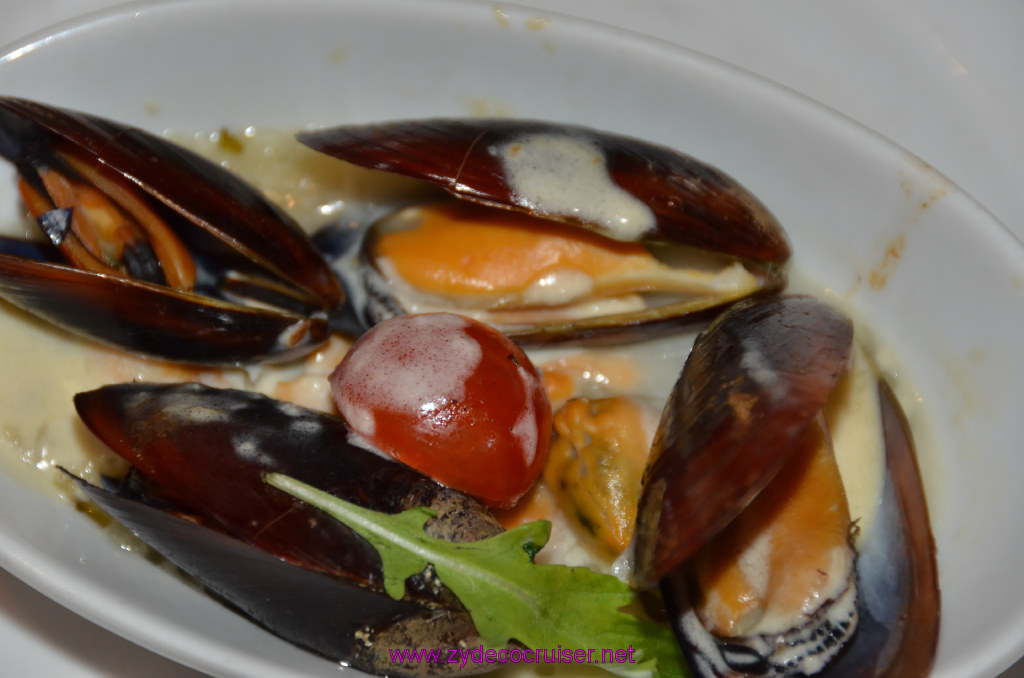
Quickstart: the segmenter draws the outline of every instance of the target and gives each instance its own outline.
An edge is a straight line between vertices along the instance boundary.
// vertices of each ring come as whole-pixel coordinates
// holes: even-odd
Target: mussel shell
[[[109,168],[171,210],[261,266],[306,292],[324,308],[332,308],[340,302],[343,295],[337,279],[299,226],[253,187],[217,164],[156,135],[105,118],[17,98],[0,97],[0,151],[19,167],[54,164],[60,168],[60,153],[70,153],[90,163]]]
[[[941,612],[941,597],[934,539],[910,427],[905,415],[889,385],[880,380],[879,389],[885,451],[886,475],[879,507],[879,520],[868,535],[859,542],[858,567],[861,625],[852,643],[830,669],[829,678],[923,678],[930,673],[938,642]]]
[[[197,522],[195,516],[182,517],[164,508],[154,507],[134,497],[96,487],[72,476],[85,495],[105,511],[237,612],[284,639],[317,654],[373,674],[414,678],[452,674],[467,675],[485,670],[482,665],[471,665],[461,671],[458,664],[394,663],[386,648],[445,648],[480,642],[471,619],[456,599],[443,588],[440,601],[433,581],[421,576],[410,579],[411,597],[396,601],[382,591],[336,575],[300,566]]]
[[[358,586],[347,580],[293,565],[262,550],[190,520],[130,498],[123,497],[78,480],[78,485],[88,498],[179,567],[199,580],[212,592],[228,602],[242,613],[280,636],[329,657],[351,657],[362,644],[355,636],[360,629],[389,624],[406,615],[421,613],[420,605],[407,601],[395,601],[379,590]]]
[[[821,675],[831,678],[923,678],[931,672],[938,641],[941,611],[940,591],[933,536],[909,424],[890,387],[883,380],[878,384],[885,452],[886,474],[878,507],[878,518],[869,533],[858,540],[857,568],[857,627],[855,633]],[[696,616],[690,605],[691,574],[685,564],[670,572],[660,583],[670,618],[683,649],[700,676],[731,677],[749,675],[772,675],[765,666],[753,666],[749,673],[724,668],[707,654],[714,639],[693,629]],[[742,656],[737,649],[730,649],[733,662]],[[823,632],[818,640],[826,642]]]
[[[598,232],[616,239],[646,242],[656,247],[680,248],[740,261],[760,281],[755,295],[774,293],[786,285],[785,265],[791,251],[782,227],[762,203],[735,180],[719,170],[682,153],[637,139],[583,127],[534,120],[438,118],[335,127],[296,135],[301,142],[315,149],[354,164],[436,183],[457,198],[492,207],[512,210]],[[666,334],[709,321],[743,292],[732,295],[650,295],[659,299],[642,309],[560,319],[553,313],[518,324],[493,324],[521,344],[611,343]],[[602,189],[602,194],[619,189],[650,212],[650,219],[630,216],[630,226],[620,230],[619,220],[594,209],[592,196],[570,198],[572,190],[557,190],[557,201],[521,194],[501,157],[507,149],[539,140],[542,149],[547,140],[566,141],[571,158],[579,148],[601,160],[611,186]],[[371,226],[361,254],[360,277],[348,286],[362,295],[354,304],[359,322],[365,327],[397,315],[416,311],[396,296],[390,282],[377,268],[370,251],[376,230],[389,219],[385,218]],[[561,174],[587,174],[574,165]],[[552,151],[556,163],[564,162],[558,151]]]
[[[134,383],[108,386],[75,396],[75,405],[82,420],[95,435],[148,479],[147,494],[167,501],[180,511],[194,514],[234,536],[309,567],[340,572],[372,584],[380,584],[379,560],[374,549],[346,526],[263,482],[265,473],[282,472],[363,507],[394,513],[415,506],[427,506],[439,511],[430,529],[445,530],[437,535],[457,542],[481,538],[501,530],[489,512],[478,503],[391,459],[350,443],[350,431],[342,419],[282,402],[255,393],[190,384],[156,384]]]
[[[654,212],[655,228],[641,235],[645,238],[658,239],[762,262],[782,263],[789,258],[790,248],[784,232],[767,208],[740,184],[720,170],[674,150],[632,138],[578,126],[533,120],[501,119],[451,119],[439,118],[336,127],[297,134],[298,140],[312,148],[354,164],[435,182],[457,197],[502,208],[529,212],[541,217],[600,229],[596,223],[583,221],[574,210],[549,211],[535,204],[528,204],[516,192],[493,149],[536,135],[553,136],[580,141],[600,152],[611,180]],[[581,205],[585,214],[590,205]]]
[[[706,324],[719,315],[723,309],[739,300],[739,294],[680,297],[637,310],[617,311],[589,316],[574,316],[558,319],[554,316],[555,308],[540,321],[509,324],[493,322],[485,315],[478,316],[482,321],[490,323],[518,343],[525,346],[610,345],[667,335]],[[392,317],[410,313],[443,310],[459,313],[474,313],[464,308],[441,308],[411,309],[393,293],[393,285],[376,265],[370,246],[375,235],[376,224],[368,231],[364,249],[360,251],[359,280],[348,289],[358,291],[349,296],[356,302],[352,306],[357,327],[365,329]],[[785,270],[779,265],[770,264],[762,268],[756,266],[752,272],[758,278],[760,286],[751,296],[760,297],[778,293],[786,284]]]
[[[79,394],[74,401],[81,417],[92,432],[134,466],[116,492],[86,486],[86,494],[150,545],[248,617],[290,641],[324,655],[380,674],[413,675],[451,671],[455,666],[392,666],[386,647],[448,647],[479,642],[471,619],[454,596],[427,573],[410,578],[403,601],[394,601],[383,591],[379,557],[373,547],[341,522],[263,482],[265,473],[282,472],[367,508],[389,512],[425,505],[437,511],[426,527],[431,535],[453,541],[469,541],[496,534],[501,528],[482,504],[388,458],[351,444],[348,429],[341,419],[273,400],[254,393],[189,384],[121,384]]]
[[[330,333],[325,313],[310,316],[232,304],[193,294],[176,292],[165,287],[118,277],[81,271],[65,266],[0,253],[0,297],[52,323],[101,342],[137,353],[194,363],[239,364],[260,360],[284,360],[305,354],[325,341]]]
[[[700,334],[665,407],[645,474],[636,530],[636,573],[639,584],[649,587],[684,562],[738,514],[766,486],[795,450],[795,442],[819,412],[849,362],[853,331],[851,320],[815,298],[804,296],[784,296],[740,302],[727,311]]]
[[[109,120],[21,99],[0,97],[0,152],[14,163],[24,179],[45,194],[37,172],[51,167],[73,177],[78,175],[65,158],[71,158],[118,178],[141,195],[187,245],[200,270],[196,290],[182,293],[160,284],[79,270],[53,261],[52,257],[4,241],[0,246],[0,297],[54,324],[117,347],[158,358],[195,363],[232,364],[274,359],[288,359],[308,352],[329,336],[326,317],[345,297],[339,280],[300,227],[254,188],[216,164],[153,134]],[[252,303],[223,287],[223,280],[236,268],[256,280],[273,281],[249,286],[281,290]],[[289,302],[283,309],[272,304],[280,298]],[[41,214],[41,223],[60,210]]]

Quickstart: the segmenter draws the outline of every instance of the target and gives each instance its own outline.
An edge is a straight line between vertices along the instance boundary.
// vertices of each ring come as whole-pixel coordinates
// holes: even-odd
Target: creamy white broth
[[[535,133],[527,134],[499,146],[489,147],[487,152],[499,159],[515,195],[520,196],[521,204],[545,214],[574,216],[599,225],[607,234],[626,240],[632,240],[654,228],[657,219],[650,207],[614,183],[607,171],[602,150],[593,142],[563,135]]]
[[[211,385],[251,389],[327,411],[334,411],[326,379],[349,345],[341,338],[307,358],[276,366],[255,366],[245,369],[195,370],[129,356],[50,327],[4,304],[5,320],[0,325],[6,350],[0,354],[0,369],[23,385],[16,394],[7,389],[0,427],[0,469],[59,501],[72,502],[76,499],[56,469],[59,465],[95,483],[100,474],[123,471],[124,463],[96,442],[78,421],[71,402],[73,394],[111,383],[135,380],[158,381],[198,380]],[[437,193],[414,182],[356,168],[306,149],[287,132],[268,132],[249,129],[234,133],[220,132],[170,136],[245,177],[310,231],[333,222],[363,224],[398,205]],[[655,418],[682,367],[694,336],[690,334],[642,342],[626,347],[588,350],[594,368],[580,377],[583,394],[594,397],[626,393],[649,402]],[[865,387],[870,369],[864,355],[854,361],[864,369],[847,380],[861,384],[848,398],[854,405],[836,420],[833,434],[840,465],[850,496],[851,512],[863,531],[869,529],[878,483],[882,475],[880,440],[864,434],[877,416],[872,387]],[[586,565],[628,579],[631,566],[629,552],[617,559],[596,548],[574,528],[564,514],[552,514],[552,541],[538,558],[543,561]],[[580,359],[582,348],[532,350],[531,356],[539,366]],[[591,674],[595,671],[561,665],[531,671],[522,667],[507,672],[519,674]],[[824,287],[796,278],[791,290],[820,294]],[[3,224],[9,233],[19,235],[26,231],[25,220]],[[632,365],[631,375],[602,370],[601,365]]]

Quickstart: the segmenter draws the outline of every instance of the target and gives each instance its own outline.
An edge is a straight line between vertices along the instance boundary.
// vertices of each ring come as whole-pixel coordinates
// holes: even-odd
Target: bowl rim
[[[797,92],[745,70],[696,51],[624,29],[546,11],[544,15],[556,16],[571,34],[578,31],[595,32],[629,43],[636,49],[670,53],[687,61],[688,66],[707,72],[723,73],[734,83],[738,78],[758,96],[782,97],[800,108],[812,107],[817,113],[842,122],[852,137],[865,144],[862,153],[876,153],[888,158],[896,151],[908,155],[913,155],[860,123]],[[43,48],[55,41],[70,39],[99,25],[166,11],[182,11],[209,6],[229,6],[266,7],[274,4],[266,0],[247,3],[243,0],[165,0],[156,2],[140,1],[108,8],[42,30],[4,48],[0,61],[0,75],[8,63],[34,50]],[[977,222],[987,224],[977,232],[986,239],[987,246],[1013,260],[1019,267],[1020,251],[1024,251],[1024,244],[1006,225],[998,221],[986,208],[946,179],[952,191],[943,199],[947,202],[960,202],[959,209],[978,213]],[[32,564],[24,560],[12,549],[0,549],[0,565],[42,592],[81,614],[86,607],[75,588],[50,582],[42,587],[30,581],[36,574]],[[1008,665],[1024,652],[1024,628],[1020,628],[1016,633],[1004,632],[1002,648],[985,666],[995,668]],[[432,0],[426,4],[478,11],[483,3],[467,0]],[[327,0],[304,0],[296,5],[300,11],[312,7],[326,7],[340,3]],[[526,16],[537,11],[520,5],[501,5],[502,10]],[[99,622],[123,636],[128,623]],[[379,4],[413,6],[408,0],[376,0]],[[370,8],[370,3],[353,0],[347,2]],[[157,651],[169,655],[175,648],[164,648]],[[1024,614],[1023,610],[1017,626],[1024,627]],[[927,167],[927,171],[942,177],[936,170]]]

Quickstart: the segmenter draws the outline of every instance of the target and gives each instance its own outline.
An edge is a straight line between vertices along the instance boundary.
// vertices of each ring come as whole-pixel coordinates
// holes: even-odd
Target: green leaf
[[[431,537],[422,529],[433,513],[422,506],[395,515],[372,511],[332,496],[283,474],[268,474],[266,482],[321,509],[353,529],[372,544],[382,559],[386,593],[397,599],[404,595],[406,579],[431,565],[438,576],[467,609],[486,647],[503,648],[513,639],[533,650],[595,650],[591,656],[599,660],[603,650],[632,650],[633,662],[597,664],[610,672],[629,677],[676,677],[689,675],[673,632],[666,626],[622,610],[636,602],[636,591],[616,578],[581,567],[534,564],[533,557],[550,539],[550,522],[534,521],[477,542],[454,543]]]

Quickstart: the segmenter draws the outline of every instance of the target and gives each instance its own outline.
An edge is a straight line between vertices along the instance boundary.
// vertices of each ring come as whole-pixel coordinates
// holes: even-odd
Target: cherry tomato
[[[551,433],[551,409],[540,375],[522,350],[497,330],[475,320],[447,313],[398,316],[377,325],[355,343],[330,377],[333,398],[352,430],[384,453],[490,505],[509,508],[531,487],[546,462]]]

